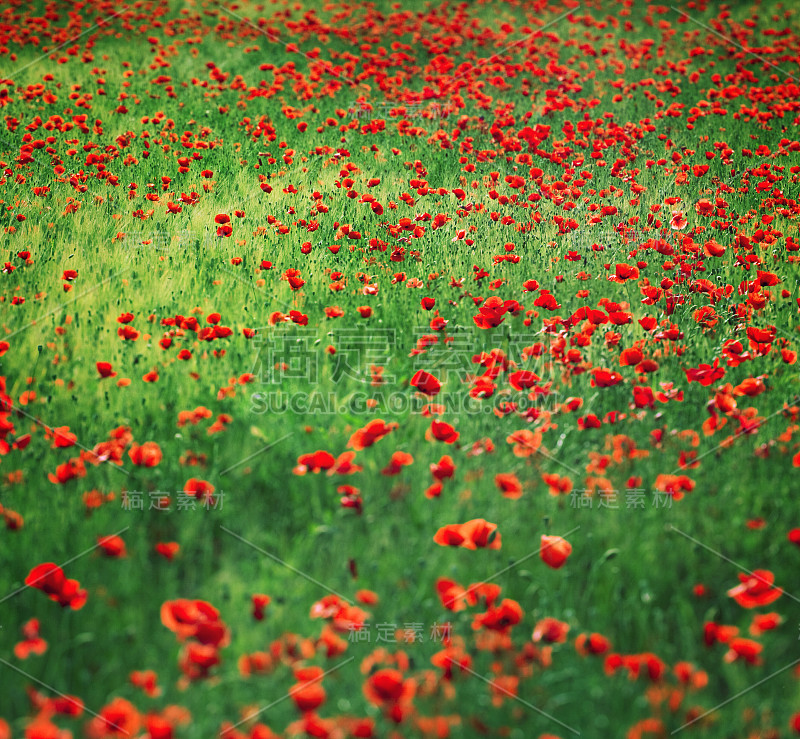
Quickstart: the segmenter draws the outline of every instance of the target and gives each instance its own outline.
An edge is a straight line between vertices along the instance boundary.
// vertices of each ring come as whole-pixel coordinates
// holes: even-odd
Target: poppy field
[[[581,737],[750,739],[800,736],[800,200],[800,9],[791,3],[655,5],[625,0],[480,0],[458,3],[142,0],[132,3],[9,0],[0,14],[0,739],[176,739]]]

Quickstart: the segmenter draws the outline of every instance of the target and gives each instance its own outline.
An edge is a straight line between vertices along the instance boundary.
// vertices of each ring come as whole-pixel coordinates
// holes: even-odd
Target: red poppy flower
[[[158,542],[155,546],[155,550],[158,554],[171,561],[179,551],[180,545],[176,542]]]
[[[476,325],[482,329],[488,329],[497,327],[505,320],[504,315],[508,309],[502,299],[496,296],[492,296],[486,300],[480,308],[478,314],[472,318]]]
[[[513,445],[512,452],[515,456],[522,457],[528,457],[535,453],[540,447],[542,439],[542,433],[539,431],[534,432],[529,429],[523,429],[508,436],[506,440],[508,443]]]
[[[706,622],[704,625],[703,635],[704,641],[707,646],[711,646],[717,642],[723,643],[727,643],[738,634],[738,627],[720,624],[713,622]]]
[[[134,341],[138,339],[140,332],[133,327],[129,325],[123,325],[117,330],[117,334],[124,340]]]
[[[641,350],[633,346],[632,348],[624,349],[620,354],[619,362],[621,366],[631,366],[636,365],[642,361],[643,357]]]
[[[592,373],[591,386],[603,388],[613,386],[622,382],[624,378],[619,373],[605,369],[597,368]]]
[[[446,609],[456,612],[463,610],[467,607],[469,593],[455,581],[445,578],[439,578],[436,583],[436,587],[438,595],[442,604]]]
[[[402,674],[399,670],[388,668],[376,670],[363,684],[363,691],[366,698],[375,705],[385,708],[409,700],[414,694],[416,688],[412,679],[404,679]]]
[[[521,482],[514,473],[498,473],[495,477],[495,483],[503,496],[513,500],[519,499],[523,493]]]
[[[57,466],[55,474],[48,472],[48,478],[52,483],[63,484],[73,479],[86,476],[86,469],[83,460],[76,458]]]
[[[295,469],[295,474],[305,474],[308,470],[315,474],[323,470],[329,470],[335,465],[336,459],[333,455],[324,450],[319,450],[315,452],[304,454],[298,457],[297,464],[298,465]]]
[[[670,223],[670,227],[674,230],[683,230],[688,224],[688,222],[681,211],[674,211]]]
[[[450,524],[439,529],[433,538],[434,542],[443,546],[455,546],[473,550],[478,548],[501,549],[501,537],[497,529],[497,525],[489,522],[484,519],[474,519],[462,524]]]
[[[719,367],[719,359],[715,359],[713,365],[707,364],[701,364],[696,368],[687,368],[684,370],[689,382],[697,382],[704,386],[708,386],[725,376],[725,372],[724,368]]]
[[[124,540],[120,537],[116,535],[104,537],[98,537],[98,545],[105,555],[112,558],[123,558],[127,556],[127,554]]]
[[[727,595],[734,598],[738,604],[745,608],[753,608],[770,604],[779,598],[783,591],[778,588],[773,588],[774,575],[771,571],[763,570],[756,570],[751,574],[739,573],[741,584],[727,591]]]
[[[261,621],[264,617],[264,609],[268,606],[272,599],[267,595],[263,594],[253,594],[251,598],[253,609],[252,615],[255,620]]]
[[[410,385],[415,388],[420,392],[428,396],[432,397],[438,394],[441,388],[441,383],[434,375],[422,370],[418,370],[410,380]]]
[[[398,474],[402,471],[402,467],[412,464],[414,460],[412,455],[403,451],[397,451],[393,453],[388,465],[381,472],[382,475],[390,476]]]
[[[24,637],[24,641],[18,642],[14,648],[14,654],[20,659],[27,659],[30,654],[42,655],[47,649],[48,645],[46,641],[39,636],[39,619],[33,618],[26,622],[21,629]]]
[[[133,704],[122,698],[117,697],[99,711],[97,716],[88,724],[85,731],[88,739],[108,739],[108,737],[116,737],[133,736],[137,733],[141,725],[141,716]]]
[[[297,707],[302,713],[313,711],[320,707],[325,701],[326,697],[326,693],[319,681],[314,682],[302,682],[298,683],[290,689],[289,694]]]
[[[592,655],[603,655],[611,649],[611,641],[604,636],[598,633],[593,633],[588,635],[583,633],[576,638],[575,645],[576,650],[581,656]]]
[[[539,376],[532,372],[527,370],[521,370],[513,373],[508,376],[509,382],[513,388],[520,391],[529,389],[535,386],[541,379]]]
[[[82,608],[88,598],[86,590],[80,590],[80,586],[77,580],[67,579],[59,566],[49,562],[38,565],[31,570],[25,581],[25,585],[41,590],[52,600],[59,603],[63,608],[68,606],[74,610]]]
[[[639,268],[623,263],[618,263],[615,267],[615,277],[618,282],[623,282],[629,279],[635,279],[639,277]]]
[[[394,422],[386,423],[381,419],[375,419],[362,428],[353,433],[348,442],[347,446],[357,451],[362,450],[371,446],[376,442],[399,427],[398,423]]]
[[[509,599],[504,599],[501,603],[488,609],[485,613],[476,615],[473,621],[473,628],[477,629],[482,627],[494,631],[506,633],[515,625],[519,623],[524,615],[522,608],[516,601]]]
[[[132,671],[128,677],[132,685],[143,690],[148,697],[156,697],[160,696],[162,692],[161,688],[157,684],[157,673],[153,670],[143,670],[139,671]]]
[[[191,478],[185,483],[183,492],[199,500],[207,501],[214,506],[213,494],[215,490],[215,486],[209,482],[205,480],[195,478]]]
[[[550,617],[547,617],[537,622],[532,635],[532,641],[537,642],[543,640],[549,643],[565,643],[570,626],[566,623]]]
[[[116,377],[117,373],[113,369],[111,363],[102,361],[96,363],[96,367],[99,374],[101,378]]]
[[[548,486],[550,495],[556,497],[560,495],[567,495],[573,490],[573,482],[569,477],[565,476],[563,477],[555,473],[542,474],[542,479]]]
[[[134,443],[131,447],[128,453],[130,458],[134,465],[150,468],[158,465],[162,459],[162,453],[159,445],[155,442],[146,442],[140,445]]]
[[[454,444],[458,439],[460,435],[451,425],[443,421],[433,420],[429,429],[426,433],[426,439],[430,440],[432,438],[447,444]]]
[[[540,556],[543,562],[553,569],[558,569],[565,563],[572,551],[572,545],[561,537],[542,535],[541,542]]]
[[[778,627],[782,623],[782,618],[780,614],[776,612],[755,615],[748,631],[754,636],[759,636],[764,632],[772,630]]]
[[[452,457],[449,455],[443,455],[440,459],[438,463],[430,463],[430,470],[433,477],[437,480],[442,480],[452,478],[456,470]]]
[[[75,445],[77,441],[77,436],[69,430],[69,426],[64,426],[52,429],[47,428],[45,432],[45,438],[53,440],[52,449],[62,448],[67,448]]]
[[[759,656],[763,649],[763,645],[750,639],[742,638],[735,638],[730,641],[728,651],[724,657],[724,662],[731,662],[742,659],[750,664],[758,665],[764,661]]]
[[[229,641],[229,633],[227,628],[219,618],[219,611],[208,602],[200,600],[180,599],[163,603],[160,612],[162,624],[167,628],[175,633],[181,642],[189,638],[194,638],[204,644],[216,647],[225,647]]]
[[[188,680],[195,680],[202,679],[208,676],[211,668],[219,664],[221,660],[218,649],[213,645],[203,644],[191,641],[187,644],[182,651],[179,659],[179,666]]]

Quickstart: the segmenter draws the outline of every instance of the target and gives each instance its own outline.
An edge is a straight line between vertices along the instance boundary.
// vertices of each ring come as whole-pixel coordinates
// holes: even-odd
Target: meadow
[[[0,11],[0,463],[0,739],[183,739],[570,737],[773,739],[800,735],[800,332],[800,18],[792,3],[654,5],[623,1],[336,2],[143,0],[132,4],[9,0]]]

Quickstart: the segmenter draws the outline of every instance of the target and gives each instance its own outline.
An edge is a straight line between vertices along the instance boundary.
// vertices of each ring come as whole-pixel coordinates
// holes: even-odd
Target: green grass
[[[197,45],[166,37],[146,13],[118,39],[98,36],[90,63],[51,64],[33,47],[19,48],[2,73],[15,81],[0,142],[2,215],[4,259],[18,268],[3,277],[2,319],[10,349],[0,359],[15,426],[7,441],[31,432],[30,446],[5,454],[0,504],[24,516],[24,527],[1,535],[0,597],[21,588],[29,571],[40,562],[57,562],[90,593],[83,610],[61,609],[30,587],[0,603],[1,714],[20,737],[33,716],[25,686],[77,696],[94,712],[119,695],[144,712],[179,703],[193,716],[178,736],[217,736],[224,721],[239,722],[244,706],[265,706],[286,696],[295,681],[286,664],[267,676],[240,677],[236,661],[289,633],[316,640],[323,625],[309,611],[330,589],[351,599],[363,587],[381,596],[369,610],[371,642],[350,643],[344,656],[310,660],[327,668],[355,659],[323,679],[328,698],[320,715],[375,716],[378,736],[391,736],[392,726],[362,695],[360,665],[377,647],[406,651],[414,662],[407,674],[421,677],[441,643],[377,643],[375,625],[450,622],[472,655],[474,672],[488,676],[496,660],[507,675],[538,620],[550,616],[571,624],[567,643],[553,646],[552,665],[520,680],[518,700],[493,708],[489,686],[473,675],[456,678],[457,698],[417,696],[419,715],[460,715],[452,736],[479,736],[474,717],[508,736],[572,735],[539,712],[543,710],[587,736],[624,736],[638,720],[658,715],[669,733],[681,728],[691,705],[707,711],[763,680],[763,684],[713,714],[694,733],[715,737],[784,735],[800,698],[791,668],[769,677],[799,658],[794,574],[800,553],[786,538],[798,522],[796,440],[778,438],[797,423],[780,410],[798,394],[797,367],[782,360],[777,339],[767,355],[730,367],[720,353],[728,338],[747,344],[745,326],[774,327],[788,349],[797,349],[798,266],[785,241],[796,236],[798,151],[762,156],[755,149],[796,140],[795,101],[771,88],[797,68],[795,52],[765,52],[784,72],[726,52],[724,42],[673,12],[630,8],[631,31],[559,21],[546,30],[526,59],[515,46],[504,53],[521,66],[489,69],[460,91],[464,108],[438,120],[406,118],[420,133],[404,135],[390,116],[383,132],[371,133],[364,118],[346,132],[324,123],[354,102],[346,83],[330,96],[319,81],[306,99],[287,73],[272,97],[251,99],[230,84],[238,74],[253,88],[290,60],[308,78],[309,60],[242,28],[222,38],[210,9],[186,5],[202,30]],[[367,66],[368,100],[399,105],[406,90],[438,89],[431,62],[467,24],[454,22],[455,6],[401,6],[412,13],[396,35],[386,21],[393,7],[378,2],[355,9],[362,26],[336,15],[342,5],[318,11],[342,34],[283,30],[281,36],[339,66],[342,55],[376,54],[396,41],[411,49],[385,72],[405,75],[381,88]],[[543,431],[542,453],[516,458],[505,438],[530,425],[520,416],[465,412],[466,375],[482,372],[471,358],[496,348],[553,383],[552,428]],[[670,667],[687,660],[708,673],[708,686],[686,698],[677,712],[647,704],[646,680],[604,675],[602,657],[579,657],[573,639],[590,631],[604,634],[619,654],[654,653]],[[179,690],[179,642],[160,622],[161,604],[178,598],[203,599],[217,607],[232,636],[212,677]],[[508,648],[493,655],[477,647],[470,611],[448,614],[435,593],[440,576],[468,584],[492,580],[525,611]],[[663,303],[642,305],[641,280],[677,279],[648,240],[662,238],[681,249],[668,221],[679,206],[698,245],[714,238],[728,249],[672,288],[687,301],[665,316]],[[563,10],[482,3],[463,8],[479,29],[455,46],[455,68],[471,55],[484,60],[523,36],[524,25],[556,18]],[[598,326],[585,345],[575,343],[583,322],[563,330],[564,350],[579,349],[584,372],[572,372],[563,360],[521,359],[522,348],[559,339],[543,322],[603,299],[627,304],[632,323]],[[609,435],[624,434],[649,456],[610,464],[604,475],[619,492],[617,509],[576,507],[576,498],[550,496],[541,474],[559,473],[585,489],[591,453],[611,454]],[[137,443],[158,442],[164,459],[154,468],[87,463],[87,476],[56,486],[46,476],[123,425]],[[398,422],[398,429],[355,457],[364,470],[352,476],[293,475],[299,455],[317,450],[344,453],[349,435],[375,417]],[[47,152],[37,149],[34,164],[14,164],[33,119],[84,112],[68,99],[71,84],[95,93],[100,75],[108,94],[92,98],[87,133],[34,130],[33,139],[50,136],[65,173],[57,177]],[[735,418],[710,437],[701,430],[716,387],[764,375],[766,393],[736,400],[765,420],[755,432],[719,446],[739,425]],[[703,644],[705,621],[736,625],[745,638],[753,614],[779,611],[782,625],[761,637],[763,665],[724,664],[725,646]],[[639,414],[630,407],[636,370],[619,366],[619,352],[638,341],[660,367],[644,381],[657,393],[670,381],[685,395]],[[430,424],[409,381],[419,368],[437,374],[457,445],[424,439]],[[472,552],[432,543],[439,527],[476,518],[497,523],[504,546]],[[769,569],[785,592],[773,606],[747,612],[726,595],[742,570]],[[204,343],[188,328],[164,351],[162,318],[196,315],[201,327],[213,311],[233,335]],[[747,272],[735,261],[735,234],[753,235],[766,213],[781,235],[771,247],[754,246],[763,263]],[[756,268],[778,275],[772,299],[746,319],[736,313],[741,281],[756,279]],[[475,326],[476,299],[493,295],[522,302],[524,310],[490,331]],[[177,495],[189,478],[208,479],[222,496],[216,510],[178,511]],[[435,313],[420,309],[421,297],[434,297],[454,344],[409,357]],[[310,413],[265,413],[264,394],[278,390],[288,399],[314,392],[334,400]],[[558,155],[584,184],[572,210],[548,198],[526,199],[565,175]],[[298,346],[311,351],[315,370],[270,384],[269,366]],[[688,474],[695,489],[666,508],[652,505],[658,474]],[[550,571],[538,557],[541,534],[567,534],[574,551],[564,568]],[[717,327],[703,330],[692,313],[711,301],[690,284],[700,278],[734,289],[716,303]],[[82,146],[91,142],[102,152],[128,131],[136,135],[105,166],[120,184],[96,178]],[[23,662],[12,655],[23,623],[36,616],[49,649]],[[686,121],[710,90],[728,84],[753,91],[721,102],[728,113]],[[684,333],[666,352],[637,322],[644,315],[667,319]],[[775,206],[757,186],[767,174],[742,175],[766,163],[784,168],[779,185],[789,202]],[[125,491],[170,493],[171,511],[122,509]],[[438,499],[426,499],[430,465],[451,454],[457,469]],[[701,196],[726,200],[731,228],[716,228],[692,206]],[[461,189],[485,210],[460,216],[454,194],[416,194],[415,177],[435,188]],[[425,234],[405,244],[389,234],[386,225],[429,213]],[[727,374],[708,388],[688,381],[684,371],[717,358]],[[127,681],[130,671],[156,669],[163,695],[149,699]],[[259,718],[280,733],[298,716],[291,700],[283,700]],[[121,531],[129,556],[112,560],[91,549],[100,537]],[[620,43],[649,39],[664,53],[637,67]],[[20,91],[49,73],[57,103],[21,99]],[[513,470],[525,487],[519,501],[501,497],[493,476]],[[169,192],[173,202],[194,190],[201,196],[174,216],[144,194]],[[535,145],[497,141],[526,127],[550,126],[550,137]],[[758,17],[759,44],[779,43],[763,29],[787,27],[796,41],[796,18],[773,22],[766,10]],[[340,507],[336,487],[355,484],[363,494],[363,516]],[[81,448],[54,449],[41,428],[67,425]],[[639,278],[620,284],[605,280],[617,263],[647,262]],[[412,453],[415,462],[393,478],[380,473],[395,449]],[[604,132],[569,141],[564,125],[603,119]],[[692,450],[687,430],[698,432],[700,467],[678,472],[679,453]],[[625,381],[608,389],[591,386],[592,368],[615,369]],[[503,178],[513,172],[526,179],[517,204],[492,199],[488,193],[514,194]],[[578,416],[625,413],[617,424],[581,431]],[[622,91],[610,84],[650,79],[679,86],[676,96],[652,86]],[[273,311],[307,313],[309,326],[269,325]],[[776,117],[764,126],[742,120],[741,108],[758,104]],[[646,493],[644,508],[628,507],[624,489],[634,475]],[[273,598],[263,622],[251,619],[250,595],[261,592]],[[119,339],[117,317],[130,311],[140,335],[134,342]],[[671,151],[690,148],[688,180],[678,184]],[[92,488],[116,497],[88,515],[81,495]],[[209,60],[229,75],[220,90],[191,84],[209,78]],[[178,426],[179,413],[202,405],[213,413],[198,424]],[[276,138],[254,140],[244,128],[264,116]],[[153,552],[160,541],[178,541],[181,553],[171,564]],[[500,373],[496,396],[473,406],[520,397]],[[548,89],[573,100],[565,109],[543,112]],[[183,149],[179,136],[204,132],[209,149]],[[619,212],[591,225],[591,204],[616,205]],[[289,7],[244,5],[234,11],[253,18]],[[562,305],[552,312],[532,305],[544,288]],[[234,234],[218,239],[214,217],[229,213]],[[567,70],[581,90],[566,91],[549,61]],[[297,267],[306,283],[294,293],[280,275]],[[394,380],[379,388],[369,384],[371,363]],[[331,155],[339,147],[356,167],[345,176]],[[520,263],[492,261],[512,241]],[[110,361],[118,377],[98,380],[97,361]],[[358,198],[366,191],[385,207],[380,217]],[[585,401],[574,414],[556,411],[569,396]],[[322,193],[327,213],[309,214],[314,191]],[[624,220],[636,230],[626,242],[611,229]],[[469,455],[474,441],[493,441],[494,452]],[[340,223],[362,232],[358,242],[336,234]],[[377,295],[364,295],[359,272],[380,286]],[[601,20],[620,7],[575,10]],[[81,194],[68,181],[82,168],[88,176]],[[561,234],[556,218],[575,219],[581,227]],[[70,292],[61,289],[66,268],[79,272]],[[330,271],[342,272],[344,290],[330,291]],[[151,81],[171,75],[176,98]],[[220,433],[207,432],[220,413],[231,418]],[[523,232],[500,222],[506,216],[535,227]],[[506,21],[515,26],[504,38],[486,38]],[[623,174],[644,187],[637,204]],[[202,466],[184,464],[188,452],[206,455]],[[351,177],[360,196],[348,199],[343,177]],[[716,141],[731,147],[731,161],[723,164]],[[182,174],[176,158],[200,154]],[[422,735],[410,722],[396,729],[404,736]],[[320,227],[309,233],[296,221],[314,218]],[[325,318],[324,307],[342,307],[342,318]],[[615,347],[603,341],[609,329],[622,335]],[[79,735],[81,720],[56,719]],[[70,197],[82,202],[79,211],[63,214]],[[593,142],[600,144],[604,167],[591,157]],[[695,163],[710,167],[702,179],[691,176]],[[407,249],[402,263],[389,258],[398,245]],[[308,110],[290,121],[282,106]],[[713,25],[713,9],[691,16]],[[372,237],[387,242],[387,250],[368,249]],[[658,204],[661,229],[646,221]],[[150,70],[157,54],[173,66]],[[709,588],[703,599],[691,594],[698,582]],[[433,231],[438,212],[452,220]],[[256,382],[228,384],[249,372]],[[280,235],[269,215],[290,228]],[[367,412],[366,396],[382,402]],[[141,380],[157,368],[158,382]],[[530,278],[541,288],[522,292]]]

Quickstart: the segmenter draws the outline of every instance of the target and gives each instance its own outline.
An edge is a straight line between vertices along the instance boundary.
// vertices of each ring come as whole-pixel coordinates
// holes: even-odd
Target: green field
[[[15,3],[0,8],[0,283],[0,514],[0,739],[367,737],[689,737],[767,739],[800,735],[800,377],[797,356],[800,334],[800,20],[794,4],[657,6],[625,2],[324,3]]]

